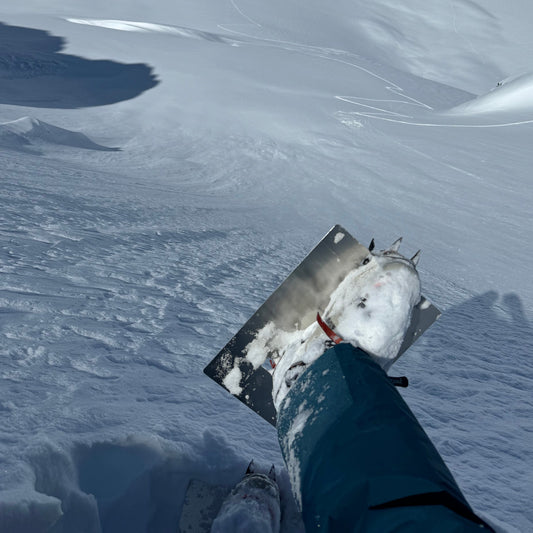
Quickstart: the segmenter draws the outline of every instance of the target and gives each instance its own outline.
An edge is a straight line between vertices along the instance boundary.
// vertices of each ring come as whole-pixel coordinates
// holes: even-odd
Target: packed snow
[[[193,478],[230,487],[240,480],[252,456],[264,469],[275,463],[280,476],[282,532],[303,532],[287,481],[275,429],[202,374],[203,368],[334,223],[340,223],[362,242],[389,242],[403,234],[405,254],[424,250],[419,270],[423,291],[444,315],[394,366],[410,377],[411,386],[402,394],[445,459],[472,507],[501,531],[533,531],[531,437],[533,430],[533,288],[531,283],[533,190],[531,183],[533,8],[527,0],[454,0],[450,2],[339,0],[335,2],[283,0],[112,1],[4,0],[0,14],[0,531],[45,531],[130,532],[176,530],[188,482]]]
[[[414,264],[394,249],[390,249],[382,253],[371,253],[363,259],[361,265],[347,276],[332,294],[329,305],[325,308],[325,314],[335,325],[335,331],[343,340],[361,348],[375,358],[386,371],[393,364],[399,352],[410,323],[413,308],[420,302],[421,296],[420,280]]]
[[[284,436],[284,447],[289,450],[288,465],[288,473],[291,483],[293,494],[300,509],[302,504],[300,483],[301,477],[301,471],[300,458],[295,454],[297,440],[301,438],[301,433],[307,421],[312,414],[312,409],[304,403],[299,407],[297,416],[293,420],[288,430]]]
[[[325,317],[332,323],[337,341],[348,342],[368,353],[387,371],[398,357],[411,321],[413,309],[421,300],[421,286],[415,263],[418,253],[411,260],[397,252],[402,239],[398,239],[391,247],[380,252],[369,252],[356,267],[334,289],[324,310]],[[274,352],[272,363],[273,395],[275,408],[279,409],[295,379],[326,350],[329,335],[324,331],[318,320],[302,330],[285,331],[270,321],[256,333],[254,339],[245,347],[246,359],[256,368],[265,362],[265,354]],[[243,379],[237,363],[224,380],[224,384],[232,394],[239,394],[241,387],[235,388],[235,378]],[[338,235],[344,235],[340,232],[333,238],[336,244]]]
[[[212,525],[212,533],[224,533],[231,531],[238,533],[245,533],[254,531],[268,533],[279,533],[281,519],[279,490],[275,479],[261,473],[251,473],[243,478],[230,493],[223,503]]]

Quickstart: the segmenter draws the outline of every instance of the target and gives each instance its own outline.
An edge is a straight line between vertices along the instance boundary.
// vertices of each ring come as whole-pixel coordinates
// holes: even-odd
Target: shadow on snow
[[[47,31],[8,25],[0,22],[0,104],[27,106],[43,108],[56,108],[69,109],[105,105],[131,99],[158,84],[152,68],[145,64],[125,64],[108,60],[93,60],[61,53],[65,45],[65,38],[50,35]]]

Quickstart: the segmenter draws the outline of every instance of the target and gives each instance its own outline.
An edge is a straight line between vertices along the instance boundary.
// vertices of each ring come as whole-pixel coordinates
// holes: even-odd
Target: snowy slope
[[[381,248],[403,234],[406,252],[424,250],[419,267],[424,292],[445,312],[442,318],[396,365],[413,383],[403,394],[438,447],[476,511],[508,531],[533,529],[531,436],[533,429],[531,235],[533,194],[530,149],[533,126],[531,7],[525,0],[512,2],[457,0],[445,3],[337,0],[332,7],[321,2],[227,0],[137,2],[5,0],[0,8],[0,443],[0,525],[24,531],[68,531],[166,531],[177,523],[187,482],[194,477],[227,485],[238,481],[252,456],[263,466],[282,463],[274,430],[201,374],[203,367],[330,227],[340,222],[363,242],[375,236]],[[285,496],[284,531],[298,531],[297,515]]]

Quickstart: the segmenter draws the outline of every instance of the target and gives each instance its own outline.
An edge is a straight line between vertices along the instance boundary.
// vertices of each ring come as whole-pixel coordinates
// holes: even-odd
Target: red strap
[[[331,340],[336,344],[343,342],[343,339],[332,330],[323,320],[320,315],[321,314],[317,312],[317,316],[316,318],[318,323],[322,329]]]

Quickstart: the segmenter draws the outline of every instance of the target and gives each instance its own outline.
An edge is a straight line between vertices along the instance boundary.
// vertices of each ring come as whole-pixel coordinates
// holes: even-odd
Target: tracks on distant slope
[[[245,13],[235,0],[229,0],[237,13],[248,22],[241,24],[217,24],[224,33],[216,33],[179,26],[120,20],[66,18],[69,22],[102,27],[114,30],[163,33],[235,46],[243,45],[272,47],[298,53],[325,60],[342,64],[362,72],[384,84],[384,90],[392,94],[394,98],[372,98],[362,95],[333,95],[336,100],[355,107],[353,111],[338,110],[337,119],[347,125],[361,126],[359,119],[370,119],[420,127],[471,128],[490,128],[515,126],[533,123],[533,118],[519,118],[515,120],[487,118],[464,115],[452,115],[436,112],[431,106],[408,94],[398,84],[363,65],[364,60],[355,54],[337,49],[304,44],[296,42],[262,37],[243,31],[243,26],[264,29],[260,23]]]

